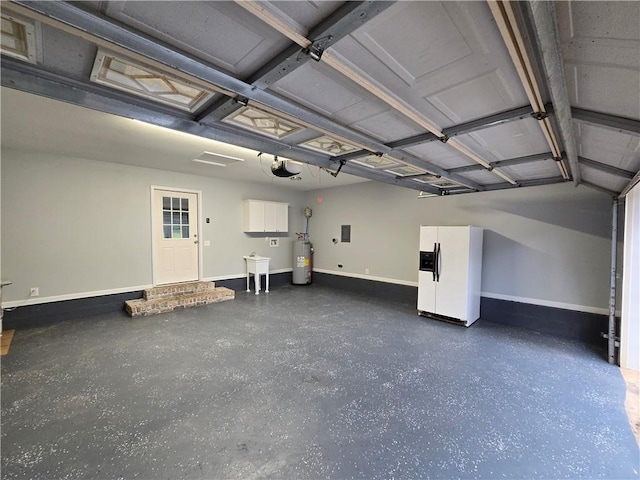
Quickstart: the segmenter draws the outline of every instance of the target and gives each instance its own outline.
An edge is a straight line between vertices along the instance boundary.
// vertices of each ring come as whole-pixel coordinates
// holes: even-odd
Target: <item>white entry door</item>
[[[153,271],[154,285],[165,284],[199,280],[198,194],[185,192],[154,189],[153,194],[152,224],[153,234]]]

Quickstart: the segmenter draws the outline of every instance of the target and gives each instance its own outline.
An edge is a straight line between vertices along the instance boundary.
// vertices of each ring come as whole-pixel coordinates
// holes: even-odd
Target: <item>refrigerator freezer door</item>
[[[418,271],[419,276],[418,301],[417,310],[432,313],[436,312],[436,287],[437,283],[432,279],[432,273],[424,271]]]
[[[435,272],[419,271],[418,274],[418,310],[421,311],[434,313],[436,310],[436,289]],[[420,226],[420,251],[430,251],[434,252],[434,245],[437,245],[438,239],[438,226]],[[435,258],[434,265],[435,267]]]
[[[438,227],[430,226],[420,226],[420,232],[419,251],[432,251],[434,244],[438,242]]]

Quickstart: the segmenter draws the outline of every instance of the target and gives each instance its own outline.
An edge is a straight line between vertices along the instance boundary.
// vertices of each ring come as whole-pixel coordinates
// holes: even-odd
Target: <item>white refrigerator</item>
[[[424,315],[468,326],[480,317],[480,305],[483,229],[471,226],[420,226],[420,258],[418,288],[418,313]]]

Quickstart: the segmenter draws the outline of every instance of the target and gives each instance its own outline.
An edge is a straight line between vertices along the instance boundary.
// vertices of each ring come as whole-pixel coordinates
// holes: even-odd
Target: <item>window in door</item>
[[[163,210],[163,237],[166,239],[189,239],[189,198],[163,196],[162,200]]]

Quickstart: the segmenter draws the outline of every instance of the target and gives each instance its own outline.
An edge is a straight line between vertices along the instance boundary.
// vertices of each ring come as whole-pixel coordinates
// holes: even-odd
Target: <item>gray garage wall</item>
[[[275,189],[268,185],[233,182],[136,167],[2,149],[1,222],[2,277],[15,283],[4,291],[4,302],[10,305],[34,303],[93,294],[132,290],[151,284],[150,211],[150,185],[156,185],[201,190],[203,194],[203,217],[211,217],[212,223],[203,225],[202,240],[210,239],[212,247],[204,247],[204,277],[213,279],[240,276],[245,271],[242,256],[253,252],[272,257],[272,272],[291,269],[291,242],[304,225],[301,209],[306,205],[314,209],[309,228],[315,249],[315,267],[317,271],[416,286],[419,224],[445,225],[475,225],[485,228],[482,290],[484,296],[605,314],[608,300],[610,232],[610,198],[589,188],[561,185],[418,200],[416,191],[381,184],[367,183],[302,193]],[[241,199],[251,198],[289,202],[290,233],[277,248],[270,248],[263,238],[243,234]],[[341,225],[351,225],[351,244],[339,242]],[[40,298],[29,299],[28,290],[32,286],[40,287]]]
[[[369,183],[308,192],[305,203],[314,210],[309,227],[315,251],[314,268],[321,272],[417,286],[417,266],[420,225],[475,225],[485,228],[482,285],[483,296],[602,314],[607,312],[609,286],[611,201],[606,195],[583,186],[576,188],[571,184],[567,184],[445,197],[417,199],[418,192],[386,185]],[[351,243],[340,243],[341,225],[351,225]]]
[[[243,256],[254,251],[258,254],[272,257],[271,270],[276,272],[290,270],[292,266],[291,243],[295,232],[303,230],[302,193],[275,189],[269,185],[235,182],[108,163],[2,149],[2,276],[15,282],[4,291],[3,303],[13,306],[100,294],[135,290],[152,284],[152,270],[150,220],[150,185],[201,190],[203,195],[203,218],[211,217],[211,224],[203,224],[201,239],[211,241],[211,247],[203,247],[204,278],[219,279],[243,275],[245,270]],[[280,247],[270,247],[264,238],[245,234],[242,230],[242,200],[249,198],[289,203],[289,235],[280,238]],[[40,288],[40,298],[28,297],[29,287]]]

